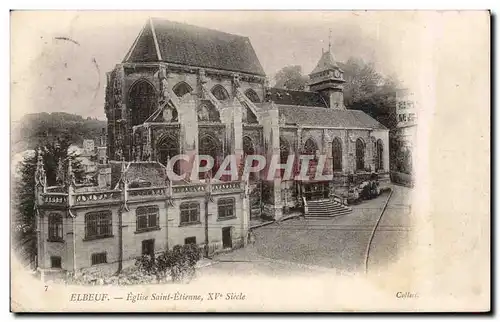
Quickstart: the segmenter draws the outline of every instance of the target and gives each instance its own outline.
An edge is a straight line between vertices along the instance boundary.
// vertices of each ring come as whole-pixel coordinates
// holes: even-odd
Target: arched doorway
[[[199,178],[204,179],[207,173],[210,173],[210,177],[211,175],[212,179],[217,172],[222,161],[222,145],[220,141],[216,138],[210,135],[203,135],[199,140],[199,155],[206,155],[211,156],[214,160],[214,166],[210,171],[206,172],[199,172]],[[207,162],[204,160],[200,160],[200,166],[206,166]]]
[[[162,163],[165,166],[167,166],[169,160],[180,153],[179,143],[177,139],[172,136],[166,135],[159,139],[157,144],[157,148],[158,162]],[[179,162],[182,161],[178,161],[174,164],[173,171],[178,175],[180,175],[180,166]]]
[[[157,98],[156,91],[153,85],[147,81],[141,80],[133,84],[128,94],[127,107],[130,112],[131,116],[131,126],[139,125],[144,123],[153,113],[157,107]]]
[[[356,170],[359,171],[364,171],[365,169],[365,145],[364,141],[360,138],[359,137],[356,141]]]
[[[378,139],[376,142],[376,154],[375,167],[377,172],[384,169],[383,158],[383,143],[381,139]]]
[[[341,140],[337,137],[335,137],[332,143],[332,147],[333,167],[333,171],[336,172],[342,172],[342,145]]]

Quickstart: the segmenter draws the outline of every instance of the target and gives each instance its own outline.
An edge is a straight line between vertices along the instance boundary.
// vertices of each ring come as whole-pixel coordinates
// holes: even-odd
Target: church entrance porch
[[[303,192],[304,196],[307,201],[312,200],[317,200],[328,199],[330,194],[330,189],[329,182],[316,182],[312,183],[302,183],[303,187]]]

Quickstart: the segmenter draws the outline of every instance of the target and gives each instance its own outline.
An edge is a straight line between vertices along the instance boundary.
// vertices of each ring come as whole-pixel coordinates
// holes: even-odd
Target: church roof
[[[251,44],[249,38],[200,27],[156,18],[152,18],[145,25],[127,54],[123,62],[152,62],[161,61],[184,65],[217,69],[265,76],[265,73]]]
[[[327,108],[290,105],[278,105],[278,107],[280,118],[284,117],[285,124],[316,126],[326,127],[345,128],[381,129],[388,129],[373,118],[362,111],[356,110],[339,110]]]
[[[270,88],[271,100],[277,104],[290,105],[313,106],[325,108],[328,107],[326,102],[323,98],[318,92],[302,91],[298,91],[276,88]]]
[[[338,68],[338,66],[333,56],[330,51],[325,51],[322,55],[316,66],[310,74],[315,74],[321,72]]]

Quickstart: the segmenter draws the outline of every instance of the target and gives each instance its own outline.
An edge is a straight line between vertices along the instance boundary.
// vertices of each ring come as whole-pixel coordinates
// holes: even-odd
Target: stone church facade
[[[44,170],[40,163],[37,170],[38,266],[41,271],[74,271],[82,269],[118,270],[138,256],[158,252],[178,244],[195,243],[202,246],[208,242],[210,253],[244,245],[251,219],[263,216],[277,220],[286,215],[291,208],[304,212],[310,200],[335,199],[341,203],[348,188],[376,174],[380,182],[387,182],[389,166],[388,129],[363,112],[346,109],[343,102],[343,72],[336,63],[330,50],[323,53],[316,68],[310,73],[309,91],[293,91],[268,87],[264,72],[248,38],[188,25],[157,19],[149,19],[123,60],[107,76],[105,108],[107,120],[107,148],[108,162],[99,166],[98,186],[84,186],[73,181],[70,166],[66,185],[59,187],[47,187],[44,180]],[[188,176],[179,180],[170,180],[166,175],[170,161],[178,155],[208,155],[214,158],[214,173],[227,155],[234,155],[239,162],[249,155],[263,155],[268,161],[276,156],[284,165],[290,156],[310,155],[309,175],[323,163],[323,174],[330,175],[330,179],[304,180],[283,179],[279,170],[270,177],[263,172],[252,174],[248,178],[209,180],[200,172],[201,181],[190,181]],[[178,174],[198,172],[198,165],[186,160],[175,162],[171,170]]]

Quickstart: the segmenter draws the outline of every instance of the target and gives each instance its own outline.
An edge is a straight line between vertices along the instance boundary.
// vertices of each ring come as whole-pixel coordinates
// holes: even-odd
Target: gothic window
[[[361,138],[358,138],[356,142],[356,170],[360,171],[364,171],[365,167],[365,144]]]
[[[173,158],[175,156],[180,154],[179,143],[177,139],[171,136],[163,136],[158,142],[157,146],[158,156],[158,161],[167,167],[168,160]],[[176,174],[180,175],[180,171],[179,160],[173,166],[173,170]]]
[[[376,158],[375,163],[376,171],[382,170],[384,169],[383,160],[383,144],[382,140],[378,139],[376,143]]]
[[[90,212],[85,215],[85,239],[92,239],[103,238],[107,237],[112,236],[112,216],[111,211],[100,211],[96,212]]]
[[[243,139],[243,149],[244,159],[245,163],[246,161],[247,156],[254,155],[255,151],[254,146],[252,140],[248,136],[244,136]],[[250,181],[257,178],[257,173],[253,172],[249,174]],[[252,165],[252,167],[257,165],[258,161],[257,160],[253,160]]]
[[[48,237],[49,241],[59,241],[63,240],[63,218],[62,214],[49,214],[48,219]]]
[[[222,101],[229,99],[229,95],[226,89],[221,85],[218,84],[214,86],[211,91],[217,100]]]
[[[258,121],[255,115],[248,106],[245,102],[242,102],[242,121],[243,123],[254,124],[258,123]]]
[[[211,156],[214,160],[214,164],[213,169],[209,171],[211,178],[216,174],[220,165],[220,157],[222,157],[222,152],[221,145],[219,140],[209,135],[206,135],[199,139],[199,156],[206,155]],[[200,170],[199,177],[201,179],[205,178],[207,172],[201,172]],[[200,160],[200,166],[206,166],[206,160]]]
[[[191,86],[185,82],[180,82],[173,87],[172,90],[176,95],[178,98],[182,97],[188,93],[191,93],[193,90]]]
[[[333,139],[332,145],[333,165],[333,171],[342,171],[342,145],[341,140],[337,137]]]
[[[235,199],[233,198],[222,198],[217,201],[218,208],[218,217],[219,219],[226,218],[230,218],[235,216]]]
[[[307,155],[316,155],[318,148],[316,142],[311,138],[310,138],[305,142],[304,147],[304,153]]]
[[[200,222],[200,204],[197,202],[185,202],[180,205],[180,224],[196,223]]]
[[[247,136],[244,136],[243,139],[243,151],[245,156],[255,154],[253,143],[251,139]]]
[[[220,122],[220,116],[219,114],[213,106],[209,103],[204,102],[200,104],[197,109],[197,114],[199,123],[200,122]]]
[[[290,146],[288,142],[285,138],[281,137],[280,138],[280,164],[286,164],[289,156],[291,154],[290,151]]]
[[[148,206],[144,207],[138,207],[136,210],[136,231],[141,231],[159,228],[159,208],[156,206]]]
[[[139,125],[144,123],[155,110],[157,106],[156,90],[149,82],[142,80],[135,83],[131,88],[128,95],[127,107],[131,114],[131,126]]]
[[[260,99],[257,93],[252,89],[247,89],[249,90],[245,91],[245,94],[248,99],[254,103],[260,103]]]

